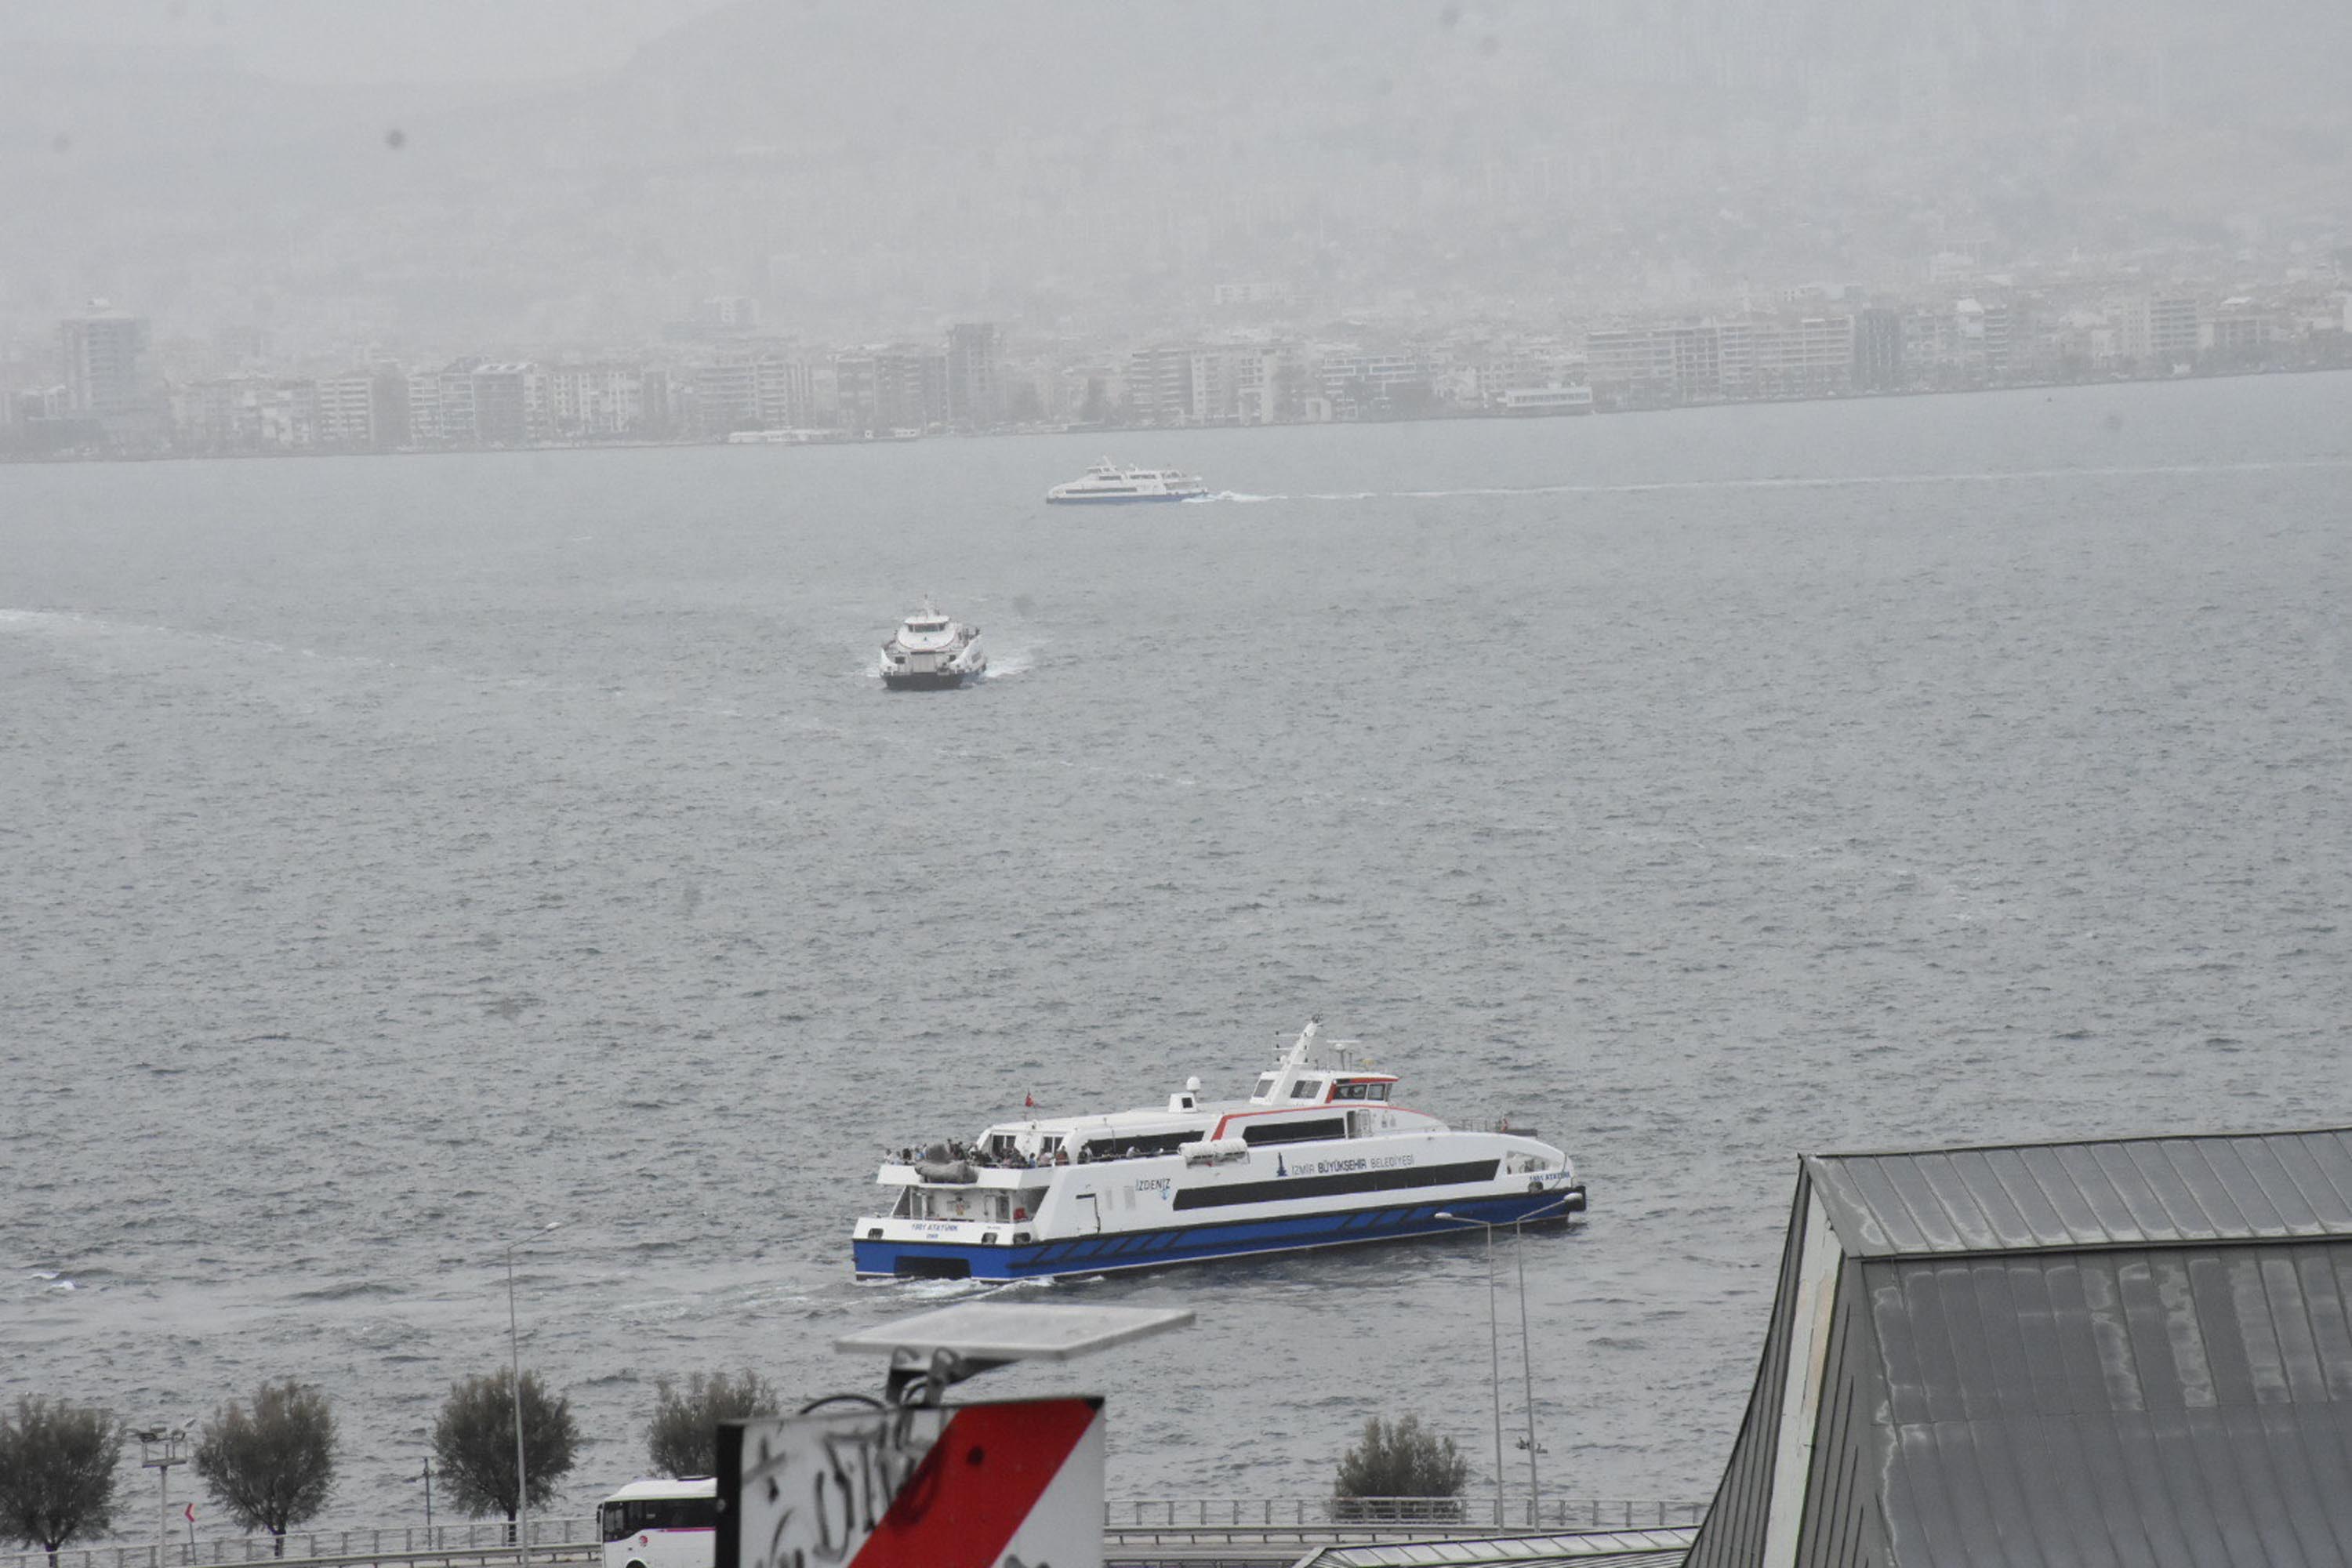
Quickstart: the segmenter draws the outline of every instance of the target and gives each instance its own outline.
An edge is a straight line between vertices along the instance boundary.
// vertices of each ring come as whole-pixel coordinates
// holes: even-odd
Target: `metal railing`
[[[1647,1500],[1547,1499],[1532,1509],[1526,1499],[1506,1499],[1499,1508],[1494,1497],[1343,1499],[1328,1496],[1248,1499],[1118,1499],[1106,1504],[1106,1533],[1114,1537],[1147,1533],[1283,1531],[1294,1534],[1343,1535],[1537,1532],[1657,1528],[1700,1523],[1707,1509],[1706,1502]]]
[[[1701,1522],[1706,1502],[1552,1498],[1531,1509],[1525,1498],[1503,1500],[1489,1497],[1346,1499],[1322,1496],[1250,1499],[1194,1497],[1110,1500],[1105,1503],[1105,1535],[1116,1541],[1361,1541],[1435,1536],[1659,1528]],[[183,1540],[159,1550],[155,1543],[63,1548],[55,1556],[55,1568],[215,1568],[235,1564],[302,1564],[309,1568],[362,1568],[375,1563],[404,1568],[501,1568],[520,1556],[508,1522],[493,1519],[446,1525],[289,1531],[279,1555],[268,1533]],[[534,1560],[554,1564],[600,1561],[601,1552],[593,1518],[532,1519],[528,1531]],[[47,1555],[37,1551],[0,1555],[0,1568],[51,1568]]]
[[[518,1555],[511,1525],[500,1519],[445,1525],[289,1531],[283,1539],[282,1559],[288,1563],[411,1563],[428,1568],[435,1564],[484,1564]],[[55,1556],[55,1568],[207,1568],[214,1564],[271,1563],[280,1561],[274,1536],[260,1533],[181,1540],[159,1549],[155,1543],[62,1548]],[[544,1553],[551,1563],[593,1556],[598,1543],[593,1518],[531,1519],[528,1535],[535,1557]],[[0,1568],[50,1568],[48,1554],[37,1551],[0,1556]]]

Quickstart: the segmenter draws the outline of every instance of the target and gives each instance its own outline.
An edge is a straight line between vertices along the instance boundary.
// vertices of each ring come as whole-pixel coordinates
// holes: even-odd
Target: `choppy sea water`
[[[750,1364],[797,1395],[877,1385],[831,1339],[971,1288],[851,1282],[845,1238],[882,1149],[1012,1114],[1157,1101],[1189,1075],[1232,1094],[1311,1011],[1406,1077],[1407,1100],[1466,1120],[1513,1112],[1571,1149],[1594,1194],[1589,1223],[1526,1244],[1546,1493],[1704,1498],[1747,1398],[1798,1151],[2344,1121],[2352,976],[2352,377],[2330,375],[1547,421],[762,448],[0,468],[0,1352],[11,1384],[174,1423],[280,1374],[326,1386],[343,1417],[343,1484],[325,1524],[415,1518],[429,1423],[450,1381],[505,1359],[504,1238],[559,1220],[520,1268],[523,1355],[569,1393],[589,1437],[566,1511],[637,1473],[656,1375]],[[1115,1494],[1314,1495],[1365,1415],[1416,1411],[1491,1468],[1485,1251],[1475,1238],[1038,1289],[1081,1300],[1192,1306],[1198,1327],[1068,1368],[993,1373],[971,1393],[1088,1387],[1110,1395]],[[877,642],[924,594],[984,627],[995,671],[975,690],[887,696],[872,673]],[[1049,511],[1036,498],[1104,448],[1200,469],[1223,497],[1171,508]],[[1503,1362],[1517,1361],[1507,1251]]]

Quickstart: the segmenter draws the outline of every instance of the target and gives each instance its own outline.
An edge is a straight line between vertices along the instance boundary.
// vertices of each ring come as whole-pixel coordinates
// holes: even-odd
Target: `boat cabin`
[[[1204,1103],[1198,1077],[1189,1079],[1161,1110],[1135,1110],[1088,1117],[1043,1118],[991,1125],[973,1143],[940,1142],[922,1154],[909,1148],[882,1168],[881,1182],[911,1189],[902,1199],[898,1217],[970,1218],[1018,1222],[1034,1215],[1056,1167],[1181,1155],[1188,1163],[1214,1163],[1245,1157],[1249,1148],[1367,1136],[1436,1121],[1420,1112],[1390,1108],[1397,1076],[1356,1064],[1357,1041],[1318,1042],[1317,1025],[1312,1022],[1244,1102]]]

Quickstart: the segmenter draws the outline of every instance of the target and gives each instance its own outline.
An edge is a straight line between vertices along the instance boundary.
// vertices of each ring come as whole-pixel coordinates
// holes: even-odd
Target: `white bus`
[[[596,1511],[604,1568],[713,1568],[717,1490],[714,1478],[666,1479],[635,1480],[601,1501]]]

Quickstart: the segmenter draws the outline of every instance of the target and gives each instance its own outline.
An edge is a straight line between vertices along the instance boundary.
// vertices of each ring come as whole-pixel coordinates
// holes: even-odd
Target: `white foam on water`
[[[68,611],[49,611],[16,608],[0,608],[0,627],[38,634],[91,636],[127,629],[100,618]]]
[[[1772,476],[1611,483],[1563,483],[1531,486],[1476,487],[1381,492],[1309,492],[1295,499],[1328,501],[1496,498],[1739,490],[1866,489],[1885,486],[2030,482],[2085,479],[2188,476],[2352,468],[2352,458],[2282,460],[1941,471],[1878,475],[1818,476]]]

